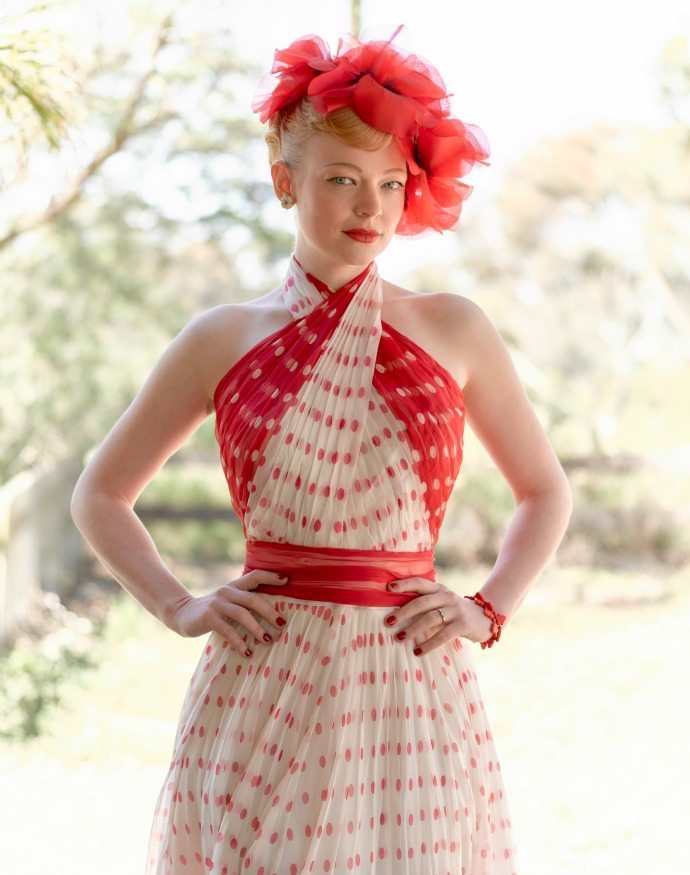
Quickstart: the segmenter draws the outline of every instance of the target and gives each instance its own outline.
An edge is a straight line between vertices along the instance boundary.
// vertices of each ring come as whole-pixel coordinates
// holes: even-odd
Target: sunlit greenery
[[[526,875],[681,872],[688,862],[682,841],[668,834],[669,818],[688,808],[687,702],[688,572],[690,565],[690,247],[690,56],[686,37],[678,34],[659,58],[657,86],[668,121],[654,130],[596,125],[539,143],[515,161],[498,196],[451,238],[458,256],[449,266],[420,262],[404,281],[411,289],[459,292],[477,301],[502,331],[539,416],[569,474],[575,498],[573,521],[558,556],[507,630],[499,651],[478,652],[488,710],[508,780]],[[105,4],[49,0],[13,17],[0,8],[0,483],[37,465],[87,459],[134,396],[158,356],[193,315],[216,304],[250,299],[276,284],[276,265],[292,248],[272,193],[261,127],[247,106],[259,70],[234,39],[231,17],[211,19],[191,0]],[[101,629],[51,603],[59,622],[42,636],[23,639],[0,660],[0,756],[7,767],[9,796],[32,812],[17,832],[17,855],[34,840],[35,814],[50,763],[61,773],[56,799],[90,790],[103,806],[101,828],[129,815],[115,789],[119,771],[153,769],[152,789],[162,779],[182,695],[200,650],[200,641],[179,639],[122,592]],[[190,441],[146,487],[137,506],[161,554],[191,591],[218,584],[239,571],[245,550],[241,527],[232,512],[210,415]],[[510,491],[475,438],[467,434],[463,467],[446,514],[437,552],[439,574],[460,592],[479,587],[493,561],[513,505]],[[130,828],[147,826],[153,799],[132,810]],[[76,788],[75,771],[95,762],[105,771]],[[89,861],[74,862],[57,835],[55,848],[76,872],[91,871]]]
[[[525,870],[536,875],[624,872],[634,874],[683,871],[687,844],[683,838],[658,844],[655,839],[690,801],[687,782],[679,781],[690,765],[687,745],[688,697],[679,694],[679,681],[690,669],[687,646],[688,573],[671,582],[668,599],[649,602],[650,591],[640,575],[592,572],[589,568],[555,568],[547,574],[506,630],[498,647],[476,653],[480,682],[508,792],[513,802],[513,819]],[[124,870],[139,865],[156,794],[168,765],[179,708],[205,639],[180,639],[123,593],[110,609],[99,649],[99,668],[64,689],[61,704],[51,711],[50,731],[20,747],[0,742],[0,761],[18,810],[35,810],[35,793],[55,792],[45,763],[57,763],[61,798],[71,793],[99,796],[99,805],[79,816],[101,834],[98,847],[108,847]],[[89,848],[71,843],[69,830],[56,831],[50,847],[53,861],[68,860],[73,873],[90,872]],[[445,576],[446,583],[462,591],[480,583],[486,568]],[[22,853],[34,823],[27,818],[5,850],[11,857]],[[123,809],[119,775],[125,775],[127,806]],[[571,602],[574,589],[588,594],[578,605]],[[123,828],[111,842],[112,823]]]

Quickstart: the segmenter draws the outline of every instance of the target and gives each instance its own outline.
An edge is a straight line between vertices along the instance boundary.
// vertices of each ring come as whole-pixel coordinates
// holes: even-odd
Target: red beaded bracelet
[[[483,607],[483,614],[492,620],[491,629],[491,636],[485,641],[481,643],[481,648],[483,649],[491,646],[500,639],[503,624],[506,620],[506,615],[502,614],[496,612],[491,602],[483,597],[479,591],[473,596],[463,596],[474,601],[478,604]]]

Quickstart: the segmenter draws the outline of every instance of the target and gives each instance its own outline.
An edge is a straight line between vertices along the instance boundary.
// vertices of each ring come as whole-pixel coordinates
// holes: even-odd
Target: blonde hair
[[[317,112],[311,99],[307,97],[302,100],[296,109],[288,113],[278,112],[274,118],[264,138],[269,150],[269,165],[278,160],[284,160],[289,166],[297,167],[303,159],[307,140],[313,133],[320,132],[334,134],[349,145],[369,150],[375,150],[389,145],[394,139],[392,134],[373,128],[362,120],[351,107],[343,107],[325,116]]]

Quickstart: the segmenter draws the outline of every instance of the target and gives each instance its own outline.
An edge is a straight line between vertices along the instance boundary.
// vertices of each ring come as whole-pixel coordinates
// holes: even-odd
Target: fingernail
[[[278,617],[276,620],[277,625],[281,626],[281,627],[285,625],[287,621],[282,617]]]
[[[287,582],[288,578],[286,575],[279,575],[279,579],[284,582]]]
[[[422,651],[420,647],[416,647],[415,649],[414,647],[413,653],[418,656],[422,654]]]
[[[394,616],[390,616],[386,618],[385,622],[390,626],[390,625],[394,625],[396,621],[396,617]]]
[[[398,588],[398,584],[394,582],[392,582],[388,584],[388,589],[391,590],[395,590]]]
[[[268,643],[272,642],[272,637],[267,633],[266,632],[263,636],[263,640]]]
[[[406,631],[403,630],[399,632],[394,636],[399,640],[401,640],[405,639],[406,635]]]
[[[248,647],[243,654],[247,657],[250,657],[252,654],[252,652]]]

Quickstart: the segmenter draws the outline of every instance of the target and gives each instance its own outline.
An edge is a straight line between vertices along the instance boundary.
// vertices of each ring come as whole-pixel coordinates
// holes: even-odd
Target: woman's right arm
[[[239,579],[237,587],[229,584],[206,597],[194,598],[164,563],[150,535],[133,508],[138,497],[160,468],[193,434],[213,409],[213,389],[229,365],[228,356],[232,342],[226,331],[218,331],[219,308],[213,308],[192,318],[165,350],[132,402],[113,426],[81,474],[72,494],[71,513],[74,523],[112,576],[144,607],[167,626],[185,637],[200,635],[212,629],[222,633],[238,651],[242,642],[228,618],[240,619],[260,639],[265,631],[248,611],[249,606],[274,623],[277,614],[262,596],[244,591],[263,582],[276,584],[276,574],[256,570]],[[235,321],[232,331],[239,331],[239,321]]]

